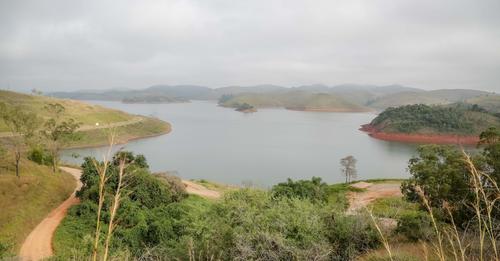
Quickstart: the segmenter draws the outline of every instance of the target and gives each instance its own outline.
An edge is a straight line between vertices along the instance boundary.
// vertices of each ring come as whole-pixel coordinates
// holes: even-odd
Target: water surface
[[[205,179],[224,183],[237,184],[247,182],[266,187],[290,178],[295,179],[308,179],[316,175],[328,182],[342,182],[344,178],[341,174],[339,161],[343,156],[352,155],[357,159],[358,175],[360,179],[383,178],[404,178],[409,176],[406,170],[408,160],[415,152],[415,145],[376,140],[357,130],[360,125],[371,121],[375,115],[371,113],[337,113],[292,111],[281,109],[261,109],[257,113],[245,114],[217,106],[214,102],[199,101],[177,104],[123,104],[118,102],[90,101],[93,103],[135,114],[153,116],[172,123],[172,132],[166,135],[134,141],[122,146],[127,150],[145,155],[153,171],[177,171],[179,176],[185,179]],[[76,153],[82,156],[91,155],[101,157],[103,149],[70,149],[63,153],[63,160],[75,163],[81,162],[82,158],[74,159],[69,155]]]

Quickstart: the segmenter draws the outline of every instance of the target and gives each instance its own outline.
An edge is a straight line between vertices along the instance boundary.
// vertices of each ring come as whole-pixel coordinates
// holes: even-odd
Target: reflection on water
[[[342,182],[339,160],[348,155],[353,155],[358,161],[358,175],[360,179],[379,178],[403,178],[408,176],[406,171],[407,161],[415,153],[415,146],[406,144],[376,140],[359,131],[359,126],[370,121],[375,116],[370,113],[335,113],[291,111],[280,109],[262,109],[252,114],[245,114],[216,106],[214,102],[197,101],[192,103],[174,104],[124,104],[117,102],[91,102],[108,107],[119,109],[134,114],[151,115],[170,122],[173,128],[170,134],[131,142],[125,145],[117,146],[145,155],[153,171],[177,171],[182,178],[191,179],[206,179],[225,183],[240,184],[244,181],[263,186],[269,186],[288,178],[297,179],[318,176],[329,182]],[[101,158],[105,150],[93,148],[68,150],[63,153],[63,160],[75,163],[81,162],[82,158],[74,159],[71,154],[76,153],[82,156],[92,155]]]

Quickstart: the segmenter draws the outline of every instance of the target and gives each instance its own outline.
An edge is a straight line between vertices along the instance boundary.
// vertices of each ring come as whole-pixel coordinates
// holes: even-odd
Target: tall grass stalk
[[[97,260],[99,241],[100,243],[101,222],[101,218],[102,210],[105,198],[105,190],[104,192],[105,185],[108,179],[107,172],[112,152],[113,147],[115,143],[115,133],[114,129],[111,129],[108,136],[108,142],[109,146],[107,152],[103,157],[103,163],[101,164],[94,160],[93,163],[95,167],[99,177],[99,193],[98,206],[96,220],[95,236],[94,241],[92,255],[92,260],[95,261]]]

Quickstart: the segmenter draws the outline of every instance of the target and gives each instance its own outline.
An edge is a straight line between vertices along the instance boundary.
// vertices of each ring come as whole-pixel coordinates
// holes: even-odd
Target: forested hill
[[[161,120],[149,117],[134,115],[125,112],[83,102],[66,99],[60,99],[36,95],[30,95],[10,91],[0,90],[0,109],[3,105],[6,111],[0,111],[0,116],[5,113],[11,113],[19,112],[25,114],[35,115],[38,128],[43,128],[45,122],[50,119],[55,119],[61,121],[72,120],[79,125],[78,132],[81,132],[81,139],[75,140],[66,145],[70,147],[82,147],[104,145],[108,144],[107,133],[107,129],[113,128],[116,133],[117,142],[125,142],[132,139],[154,136],[170,132],[170,124]],[[0,138],[7,138],[13,135],[1,116],[0,118]],[[48,109],[51,105],[60,105],[62,111],[54,116],[54,112]]]
[[[390,133],[429,134],[446,134],[469,135],[477,135],[489,127],[496,126],[500,126],[500,116],[489,112],[476,105],[457,104],[446,106],[432,106],[421,104],[409,105],[394,108],[392,107],[387,109],[378,115],[369,125],[378,131]]]
[[[241,104],[249,104],[256,107],[281,107],[293,110],[314,111],[360,112],[369,111],[369,108],[350,102],[337,95],[324,93],[311,93],[303,91],[290,91],[288,92],[282,92],[263,94],[248,93],[234,96],[230,95],[224,95],[219,101],[219,105],[227,107],[237,107]]]

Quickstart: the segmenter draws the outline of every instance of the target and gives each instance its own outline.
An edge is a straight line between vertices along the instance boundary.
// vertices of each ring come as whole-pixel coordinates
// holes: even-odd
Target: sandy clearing
[[[361,188],[367,189],[363,192],[349,192],[348,196],[349,200],[349,207],[346,213],[349,214],[354,214],[365,207],[370,203],[379,198],[392,197],[401,197],[400,184],[398,183],[375,183],[377,184],[362,182],[358,182],[362,184],[355,183],[351,186]]]
[[[185,180],[182,180],[183,184],[187,187],[186,188],[187,193],[192,194],[198,195],[203,197],[208,198],[216,199],[221,197],[221,193],[217,191],[211,190],[199,184],[197,184],[193,182]]]
[[[75,193],[82,185],[80,181],[81,171],[77,169],[64,167],[60,167],[60,169],[72,175],[77,181],[77,185],[73,193],[60,205],[56,209],[52,210],[46,218],[40,223],[37,226],[28,236],[23,243],[19,255],[21,260],[32,261],[37,261],[49,257],[53,255],[52,242],[53,235],[57,227],[65,216],[68,209],[72,206],[79,203],[78,197],[76,199]]]

